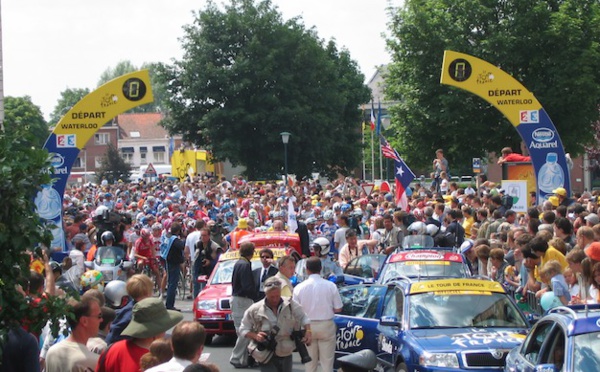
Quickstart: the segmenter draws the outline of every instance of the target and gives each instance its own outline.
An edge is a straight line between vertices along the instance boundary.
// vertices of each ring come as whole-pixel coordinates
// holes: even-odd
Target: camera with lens
[[[305,335],[306,331],[304,330],[294,330],[291,334],[291,338],[295,343],[296,349],[300,355],[302,365],[312,361],[312,359],[309,354],[305,344],[302,341]]]
[[[277,345],[275,338],[278,333],[280,329],[278,326],[274,326],[270,333],[266,336],[264,341],[260,342],[257,342],[257,348],[259,351],[268,350],[274,351]]]

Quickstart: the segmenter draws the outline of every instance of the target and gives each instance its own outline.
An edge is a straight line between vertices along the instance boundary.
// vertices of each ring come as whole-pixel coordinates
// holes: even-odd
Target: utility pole
[[[3,56],[2,45],[2,24],[1,17],[2,19],[1,6],[0,2],[0,132],[4,132],[4,122],[5,118],[4,101],[3,77],[3,59],[2,54]]]

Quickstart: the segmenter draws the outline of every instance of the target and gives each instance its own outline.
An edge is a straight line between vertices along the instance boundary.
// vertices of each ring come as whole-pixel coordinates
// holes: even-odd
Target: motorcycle
[[[338,372],[367,372],[374,371],[377,367],[377,358],[374,352],[370,349],[366,349],[350,354],[346,355],[338,359],[338,361],[340,364],[340,369],[338,369]]]
[[[101,271],[104,282],[108,282],[114,280],[119,280],[126,281],[128,271],[133,267],[133,262],[125,260],[125,252],[120,246],[102,246],[97,249],[94,260],[85,262],[85,266],[87,269]]]

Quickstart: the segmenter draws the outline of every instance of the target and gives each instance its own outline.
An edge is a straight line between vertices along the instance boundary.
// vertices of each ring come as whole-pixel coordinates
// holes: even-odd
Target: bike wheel
[[[186,280],[187,280],[186,276],[184,272],[180,272],[180,276],[178,286],[178,293],[181,301],[185,299],[186,287]]]

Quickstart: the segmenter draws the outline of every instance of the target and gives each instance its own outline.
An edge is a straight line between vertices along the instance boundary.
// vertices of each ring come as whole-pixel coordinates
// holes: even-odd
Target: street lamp
[[[285,182],[285,186],[287,189],[288,181],[288,170],[287,151],[287,147],[289,140],[291,134],[288,132],[282,132],[280,133],[284,147],[284,162]]]

